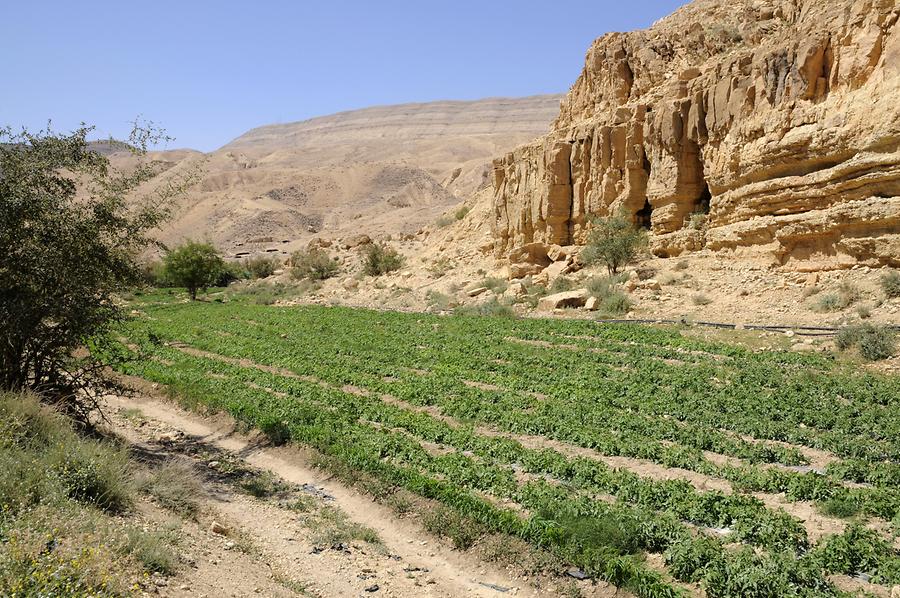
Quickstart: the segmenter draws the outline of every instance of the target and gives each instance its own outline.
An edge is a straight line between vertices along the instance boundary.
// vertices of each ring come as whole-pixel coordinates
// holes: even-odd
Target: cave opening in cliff
[[[652,206],[647,198],[644,205],[635,215],[635,224],[640,227],[646,230],[650,230],[651,226]]]
[[[711,194],[708,184],[704,183],[703,190],[695,202],[694,205],[693,213],[708,214],[710,210]]]

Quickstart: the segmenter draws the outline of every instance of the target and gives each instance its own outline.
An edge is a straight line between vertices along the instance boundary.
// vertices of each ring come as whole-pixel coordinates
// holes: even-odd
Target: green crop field
[[[336,462],[441,503],[492,532],[516,536],[592,576],[613,582],[643,597],[706,593],[707,597],[841,596],[834,576],[846,576],[842,583],[883,591],[900,582],[900,556],[895,545],[900,518],[900,379],[860,372],[825,355],[757,351],[687,338],[674,328],[599,325],[595,322],[423,315],[316,306],[283,308],[238,303],[187,303],[158,294],[142,298],[133,305],[141,314],[124,328],[122,350],[135,353],[124,372],[163,384],[193,403],[224,411],[275,438],[313,447]]]

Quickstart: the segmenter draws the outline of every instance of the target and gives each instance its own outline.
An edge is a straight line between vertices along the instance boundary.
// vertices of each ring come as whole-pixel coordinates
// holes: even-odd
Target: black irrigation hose
[[[779,325],[750,325],[743,325],[743,329],[782,332],[792,330],[799,336],[831,336],[837,333],[840,329],[832,327],[799,326]],[[618,324],[687,324],[733,330],[737,328],[738,324],[700,321],[689,322],[685,320],[651,319],[600,319],[597,323]],[[889,328],[900,331],[900,326],[890,324]]]

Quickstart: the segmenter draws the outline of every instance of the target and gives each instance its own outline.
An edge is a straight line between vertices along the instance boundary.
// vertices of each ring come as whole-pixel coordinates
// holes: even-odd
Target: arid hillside
[[[161,152],[156,156],[174,172],[200,166],[202,177],[180,204],[170,226],[162,234],[163,241],[173,243],[187,237],[210,239],[229,255],[278,249],[278,253],[306,243],[311,236],[364,232],[374,235],[412,233],[473,193],[490,185],[490,164],[493,157],[546,133],[553,118],[558,114],[561,95],[513,99],[490,99],[475,101],[449,101],[368,108],[294,123],[270,125],[250,131],[209,155],[185,150]]]

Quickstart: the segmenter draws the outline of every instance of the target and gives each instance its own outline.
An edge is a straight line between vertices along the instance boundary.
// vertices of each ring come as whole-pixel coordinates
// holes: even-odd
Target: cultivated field
[[[279,442],[290,441],[317,449],[325,466],[351,469],[380,481],[379,500],[400,488],[444,504],[452,516],[434,530],[448,535],[460,550],[478,544],[481,533],[508,534],[555,555],[574,575],[608,580],[641,596],[825,596],[864,591],[885,595],[900,581],[900,560],[895,541],[900,519],[900,379],[863,373],[826,355],[754,351],[730,345],[689,339],[676,329],[600,325],[590,322],[423,315],[323,307],[278,308],[237,302],[188,304],[168,294],[141,297],[134,307],[142,314],[124,330],[123,350],[145,352],[124,371],[166,385],[187,403],[227,412]]]

